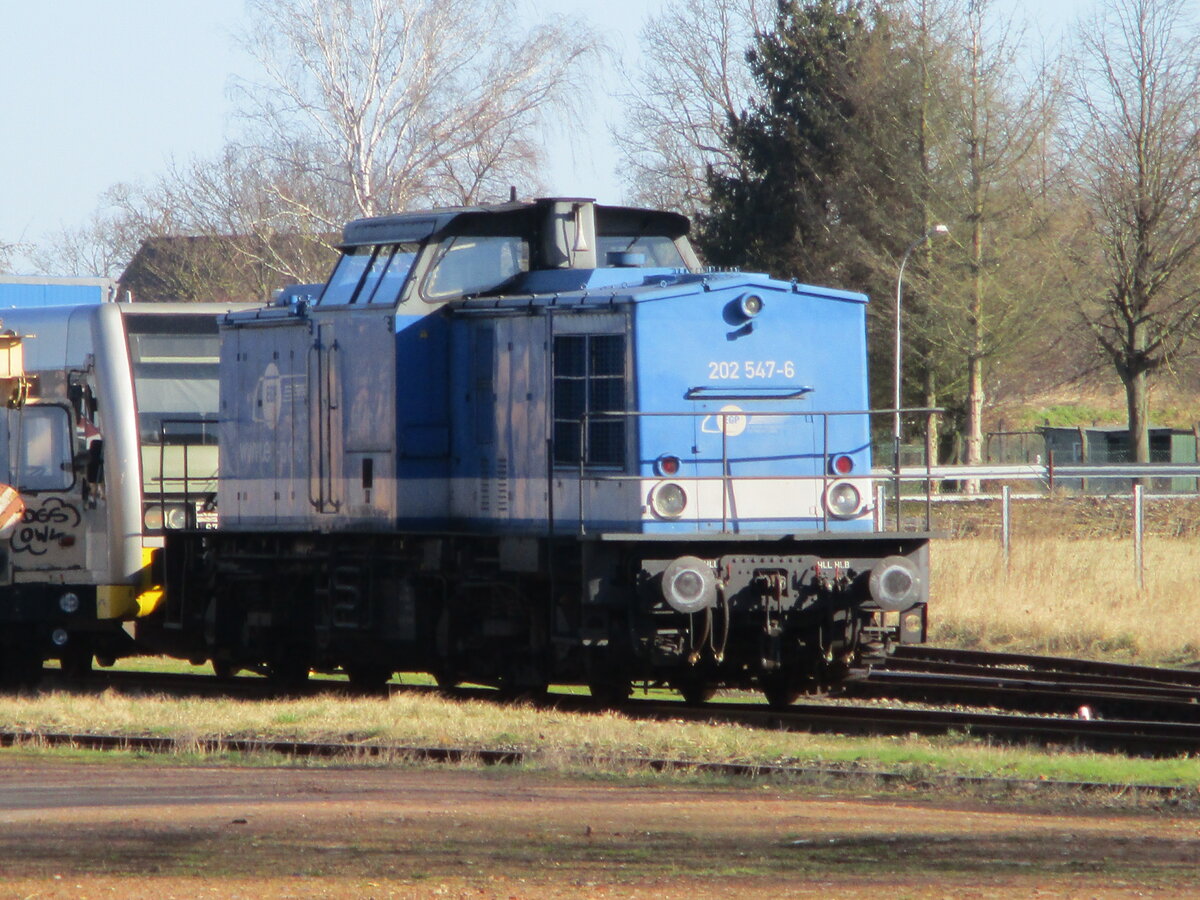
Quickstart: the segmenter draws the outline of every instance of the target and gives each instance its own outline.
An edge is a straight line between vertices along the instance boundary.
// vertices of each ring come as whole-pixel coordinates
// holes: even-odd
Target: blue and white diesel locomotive
[[[288,680],[339,668],[366,686],[400,671],[432,671],[443,684],[467,681],[527,692],[554,683],[582,683],[610,701],[623,698],[637,682],[669,683],[695,699],[725,685],[756,686],[782,704],[862,655],[925,639],[929,536],[874,530],[863,295],[743,274],[702,271],[687,239],[688,221],[674,214],[566,198],[487,207],[442,209],[354,221],[345,227],[342,255],[327,284],[274,307],[230,315],[222,321],[219,529],[169,532],[165,551],[166,603],[138,627],[144,645],[212,663],[220,671],[256,665]]]

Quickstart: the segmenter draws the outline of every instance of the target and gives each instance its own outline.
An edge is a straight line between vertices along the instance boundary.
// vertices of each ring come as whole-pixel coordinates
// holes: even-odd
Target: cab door
[[[37,572],[40,578],[58,582],[78,581],[88,567],[88,550],[92,549],[97,560],[105,557],[97,543],[104,540],[103,511],[96,508],[101,499],[94,495],[84,498],[76,477],[71,412],[64,406],[45,404],[5,410],[6,420],[4,458],[8,467],[8,480],[21,494],[26,506],[24,517],[10,539],[15,576],[22,572]]]

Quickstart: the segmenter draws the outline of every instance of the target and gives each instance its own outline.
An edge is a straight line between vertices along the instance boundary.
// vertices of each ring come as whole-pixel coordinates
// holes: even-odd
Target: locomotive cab
[[[21,312],[5,313],[5,325],[20,326],[23,362],[20,373],[2,380],[6,404],[0,417],[0,478],[8,489],[0,493],[3,509],[0,533],[5,542],[0,587],[0,620],[5,622],[0,647],[0,674],[7,686],[32,684],[39,677],[44,659],[60,658],[64,670],[77,673],[90,667],[93,654],[115,655],[129,648],[129,639],[109,610],[112,603],[132,594],[141,568],[136,512],[131,513],[123,495],[132,478],[122,471],[131,464],[136,477],[136,441],[117,401],[100,416],[96,397],[107,389],[132,390],[119,376],[120,360],[88,358],[78,369],[47,361],[71,353],[67,347],[106,333],[120,321],[116,309],[101,307],[84,311],[72,308],[32,313],[42,324],[35,330]]]

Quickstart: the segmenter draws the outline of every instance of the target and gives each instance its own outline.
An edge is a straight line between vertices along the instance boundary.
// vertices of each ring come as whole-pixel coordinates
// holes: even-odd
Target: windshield
[[[659,235],[600,235],[597,240],[597,257],[600,267],[612,267],[620,264],[612,254],[633,253],[642,255],[643,259],[641,265],[649,267],[668,268],[686,268],[687,264],[673,240],[669,236]]]
[[[51,405],[43,406],[31,405],[22,408],[6,410],[6,430],[3,436],[9,440],[6,454],[8,469],[7,478],[21,491],[68,490],[74,483],[70,416],[65,408]]]
[[[219,401],[219,340],[217,318],[212,314],[146,315],[126,314],[127,330],[137,399],[140,439],[142,443],[165,443],[216,444]]]
[[[320,305],[364,304],[395,305],[421,245],[414,243],[351,247],[345,250],[319,300]]]

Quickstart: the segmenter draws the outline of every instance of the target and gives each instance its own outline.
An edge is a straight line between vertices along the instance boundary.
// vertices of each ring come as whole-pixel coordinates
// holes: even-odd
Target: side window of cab
[[[74,473],[70,413],[66,408],[52,405],[40,406],[34,405],[8,411],[9,469],[16,486],[21,490],[34,491],[61,491],[70,489],[74,483]]]
[[[438,303],[453,299],[489,293],[501,289],[515,277],[529,269],[529,245],[522,237],[510,235],[455,235],[444,243],[429,273],[425,278],[422,292],[426,301]]]

